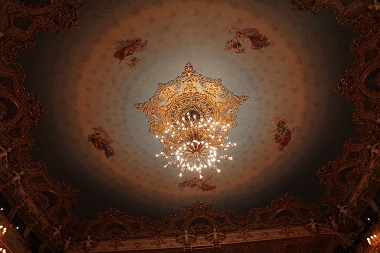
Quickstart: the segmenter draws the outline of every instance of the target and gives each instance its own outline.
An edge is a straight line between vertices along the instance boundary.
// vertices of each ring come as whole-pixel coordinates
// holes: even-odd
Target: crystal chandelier
[[[162,135],[155,135],[159,139],[163,146],[163,151],[155,156],[161,156],[169,159],[168,163],[163,167],[167,167],[175,165],[181,169],[179,176],[181,177],[186,170],[191,171],[195,171],[199,173],[199,177],[202,178],[202,169],[210,168],[219,173],[220,171],[216,164],[223,160],[232,160],[233,158],[224,154],[224,151],[228,150],[231,146],[236,146],[236,143],[227,142],[228,137],[227,135],[230,129],[230,124],[225,125],[213,120],[212,118],[207,119],[207,120],[202,117],[198,118],[200,115],[193,111],[186,113],[188,114],[175,124],[168,124],[166,129]]]
[[[232,157],[225,155],[224,152],[237,144],[227,141],[229,132],[237,125],[236,119],[238,111],[238,106],[247,100],[248,96],[239,96],[235,95],[224,87],[220,79],[212,79],[196,73],[191,64],[187,63],[183,74],[164,84],[160,83],[157,90],[154,94],[146,103],[137,103],[134,107],[145,112],[150,127],[149,132],[154,133],[161,143],[163,147],[163,151],[155,156],[164,157],[169,160],[164,167],[177,166],[180,170],[180,176],[187,171],[197,172],[202,179],[202,170],[208,168],[220,173],[220,169],[216,165],[223,160],[232,160]]]

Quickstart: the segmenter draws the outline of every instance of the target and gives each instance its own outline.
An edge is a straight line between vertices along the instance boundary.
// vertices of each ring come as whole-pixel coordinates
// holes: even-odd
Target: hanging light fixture
[[[221,160],[232,160],[232,156],[227,156],[224,152],[237,144],[228,141],[228,135],[233,128],[237,126],[236,119],[238,110],[238,106],[247,100],[248,96],[236,96],[229,91],[222,84],[220,79],[213,79],[205,77],[196,73],[190,63],[186,63],[185,70],[182,75],[169,82],[164,84],[160,84],[158,89],[153,96],[147,102],[136,104],[136,108],[145,112],[150,127],[149,131],[155,134],[157,139],[159,139],[163,147],[163,151],[155,156],[160,157],[164,157],[169,160],[164,167],[177,166],[180,170],[179,176],[188,171],[197,172],[202,179],[202,171],[206,169],[211,169],[217,172],[221,172],[217,165]]]

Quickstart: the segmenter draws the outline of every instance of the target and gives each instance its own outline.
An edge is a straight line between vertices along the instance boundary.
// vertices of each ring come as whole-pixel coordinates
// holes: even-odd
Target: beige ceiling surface
[[[324,133],[329,127],[326,116],[334,107],[345,103],[333,90],[343,71],[342,67],[345,51],[333,18],[318,19],[309,13],[292,13],[289,1],[219,1],[104,1],[84,4],[79,16],[80,28],[63,32],[40,44],[36,51],[39,55],[30,68],[31,75],[38,76],[43,88],[37,95],[48,110],[47,119],[57,144],[53,150],[81,170],[81,174],[93,179],[95,187],[108,189],[151,208],[159,208],[164,212],[176,211],[197,200],[212,204],[231,208],[231,204],[260,196],[295,170],[318,170],[313,167],[298,168],[297,164],[314,152],[313,148],[325,137]],[[148,124],[144,114],[135,108],[133,104],[147,101],[155,92],[159,83],[165,83],[181,74],[187,62],[191,62],[198,74],[215,79],[221,78],[224,86],[237,95],[246,95],[250,97],[240,108],[237,119],[238,125],[230,135],[230,140],[238,144],[229,153],[235,160],[220,163],[221,173],[213,175],[210,183],[217,186],[215,190],[206,193],[196,189],[177,189],[180,181],[177,168],[162,169],[166,159],[154,157],[161,151],[160,144],[153,134],[148,133]],[[225,43],[235,35],[228,31],[235,26],[239,28],[256,28],[267,37],[271,45],[260,50],[254,50],[246,47],[244,54],[238,54],[224,49]],[[133,68],[127,67],[132,55],[121,62],[113,57],[117,41],[138,38],[148,41],[145,49],[134,54],[142,60]],[[108,159],[85,140],[93,127],[103,127],[114,141],[111,145],[116,155]],[[290,145],[283,151],[279,151],[274,140],[274,117],[285,117],[290,128],[297,127]],[[67,173],[76,173],[67,167]],[[185,179],[192,175],[184,174]]]

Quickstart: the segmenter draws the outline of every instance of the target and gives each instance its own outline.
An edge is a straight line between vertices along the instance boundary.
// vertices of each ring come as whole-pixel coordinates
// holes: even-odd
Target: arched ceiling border
[[[379,139],[380,129],[379,92],[370,88],[371,87],[380,85],[379,83],[373,83],[367,78],[372,74],[379,74],[380,62],[379,48],[380,36],[380,12],[375,9],[370,1],[354,1],[346,5],[337,0],[321,1],[310,1],[292,0],[293,10],[310,10],[316,14],[323,9],[329,9],[334,11],[338,25],[352,25],[354,33],[358,34],[349,48],[355,59],[352,67],[346,70],[337,88],[337,92],[343,96],[347,102],[353,102],[356,108],[352,119],[359,127],[357,136],[348,140],[344,143],[343,155],[339,156],[335,161],[331,161],[324,167],[317,172],[320,182],[326,186],[326,191],[321,201],[326,204],[333,205],[337,203],[343,203],[355,208],[359,202],[369,203],[378,187],[377,173],[379,160]],[[347,169],[347,173],[343,179],[338,176]]]
[[[36,162],[32,162],[32,157],[26,152],[34,146],[34,141],[30,134],[31,127],[37,126],[45,111],[34,95],[27,92],[23,85],[28,71],[15,61],[20,57],[19,51],[35,48],[36,44],[36,38],[39,32],[46,30],[57,32],[61,29],[77,26],[78,20],[78,9],[81,5],[82,1],[71,0],[67,1],[51,1],[39,6],[28,5],[20,1],[3,1],[0,5],[0,89],[1,102],[0,145],[2,149],[2,154],[0,168],[0,189],[3,195],[12,206],[7,218],[12,220],[16,212],[26,224],[23,236],[27,237],[32,230],[43,243],[47,244],[50,233],[50,229],[58,224],[66,224],[75,222],[76,217],[72,212],[72,206],[75,201],[77,191],[63,183],[55,181],[49,177],[46,165]]]

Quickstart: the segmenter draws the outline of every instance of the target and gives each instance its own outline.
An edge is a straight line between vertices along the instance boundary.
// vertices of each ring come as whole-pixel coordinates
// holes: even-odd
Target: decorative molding
[[[25,5],[22,1],[1,1],[0,6],[0,60],[0,145],[3,149],[0,164],[0,182],[2,194],[12,206],[10,218],[16,213],[20,216],[27,225],[28,231],[33,230],[40,240],[51,244],[49,238],[51,230],[54,226],[59,224],[64,226],[76,219],[71,210],[77,192],[63,183],[56,182],[48,176],[46,165],[36,162],[31,162],[32,157],[26,152],[34,146],[34,141],[30,135],[31,126],[37,126],[39,121],[46,110],[41,106],[34,95],[27,92],[23,86],[27,72],[16,60],[19,56],[19,50],[33,49],[36,44],[36,35],[43,30],[49,29],[55,32],[61,29],[77,26],[78,18],[78,9],[83,1],[68,0],[66,1],[50,1],[40,6]]]
[[[237,124],[236,119],[238,111],[238,106],[245,102],[249,98],[246,96],[239,96],[235,95],[222,85],[221,79],[212,79],[196,73],[191,63],[187,63],[184,70],[181,75],[166,83],[160,83],[158,89],[150,99],[144,103],[139,103],[135,105],[136,108],[143,111],[146,115],[150,126],[149,131],[158,135],[162,135],[168,123],[174,124],[184,118],[188,112],[195,111],[200,114],[199,116],[207,119],[211,118],[225,125],[231,125],[228,131],[232,130]]]
[[[116,209],[111,208],[102,213],[93,221],[84,221],[79,229],[70,233],[71,237],[76,238],[71,248],[71,252],[79,252],[83,247],[82,243],[86,235],[91,235],[95,242],[94,252],[105,252],[110,251],[114,252],[132,251],[138,248],[147,250],[152,249],[161,249],[182,248],[186,250],[218,247],[231,244],[249,243],[263,241],[281,240],[287,238],[291,240],[302,237],[306,238],[316,236],[306,225],[312,216],[319,224],[318,235],[324,236],[328,235],[335,239],[336,244],[347,239],[344,234],[333,229],[323,218],[316,204],[304,205],[297,199],[287,194],[272,202],[270,206],[263,208],[254,208],[246,215],[239,215],[232,211],[217,211],[211,206],[198,202],[187,208],[179,215],[169,215],[158,221],[153,221],[146,217],[134,218]],[[221,235],[221,240],[216,243],[209,238],[215,231]],[[183,236],[186,230],[192,239],[191,243],[187,244]],[[246,236],[241,236],[244,229]]]
[[[378,181],[380,148],[368,148],[378,145],[380,134],[380,113],[379,98],[380,58],[379,54],[380,46],[380,12],[370,7],[372,2],[359,0],[344,5],[340,0],[318,1],[292,0],[293,10],[310,10],[317,14],[323,8],[333,10],[339,25],[352,25],[357,36],[349,48],[355,60],[352,67],[344,72],[344,76],[338,85],[337,90],[348,102],[353,102],[356,108],[352,118],[360,127],[357,132],[358,137],[347,140],[344,144],[343,154],[334,161],[330,162],[316,173],[321,181],[326,187],[326,191],[321,200],[324,204],[330,205],[329,212],[338,213],[335,207],[337,203],[348,205],[356,217],[360,216],[361,206],[366,206],[372,199],[375,193],[379,190]]]

